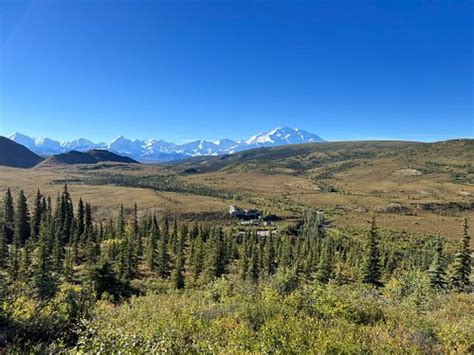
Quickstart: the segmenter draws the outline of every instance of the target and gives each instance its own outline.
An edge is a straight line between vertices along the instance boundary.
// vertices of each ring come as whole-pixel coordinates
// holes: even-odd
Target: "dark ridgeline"
[[[15,142],[5,137],[0,136],[0,165],[19,168],[30,168],[34,166],[43,161],[43,158],[34,153],[22,145]]]
[[[73,150],[69,152],[55,155],[45,160],[41,165],[50,165],[65,164],[69,165],[74,164],[93,164],[103,162],[130,163],[138,163],[138,162],[128,157],[122,156],[111,152],[106,150],[95,149],[85,152],[81,152]]]

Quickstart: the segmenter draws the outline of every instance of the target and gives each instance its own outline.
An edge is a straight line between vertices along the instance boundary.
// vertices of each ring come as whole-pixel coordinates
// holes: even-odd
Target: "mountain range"
[[[317,135],[298,128],[294,129],[289,127],[280,127],[255,135],[246,140],[240,140],[222,139],[217,141],[197,140],[182,144],[177,144],[159,139],[132,140],[121,135],[111,142],[107,143],[95,143],[83,137],[72,141],[62,142],[48,138],[33,138],[17,132],[8,137],[12,140],[23,145],[35,153],[45,156],[64,153],[72,150],[83,152],[95,149],[102,149],[126,156],[141,162],[161,162],[184,159],[188,157],[229,154],[259,147],[266,147],[315,142],[324,142],[322,138]]]

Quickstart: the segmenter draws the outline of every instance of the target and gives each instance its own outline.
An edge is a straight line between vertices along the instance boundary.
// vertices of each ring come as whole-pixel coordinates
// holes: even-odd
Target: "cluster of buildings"
[[[261,212],[255,209],[242,209],[236,206],[232,205],[229,208],[229,215],[240,220],[240,225],[255,226],[263,226],[261,225],[267,226],[272,225],[277,218],[275,215],[269,215],[263,216]]]

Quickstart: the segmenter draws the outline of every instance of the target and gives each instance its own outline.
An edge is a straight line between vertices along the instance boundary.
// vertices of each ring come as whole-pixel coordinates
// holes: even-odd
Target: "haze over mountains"
[[[176,160],[194,156],[215,155],[229,154],[255,148],[314,142],[324,142],[322,138],[317,135],[298,128],[294,129],[289,127],[279,127],[269,131],[255,135],[246,140],[239,140],[223,139],[216,141],[198,140],[182,144],[177,144],[159,139],[132,140],[121,135],[111,142],[107,143],[95,143],[85,138],[81,138],[67,142],[61,142],[48,138],[34,138],[18,133],[13,134],[8,138],[26,147],[37,154],[46,155],[60,154],[73,150],[83,152],[93,149],[104,149],[144,162],[160,162]]]

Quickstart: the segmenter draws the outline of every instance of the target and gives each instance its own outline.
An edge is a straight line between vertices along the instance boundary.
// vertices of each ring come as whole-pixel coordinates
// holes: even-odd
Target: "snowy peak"
[[[181,144],[177,144],[154,138],[141,140],[137,139],[132,140],[121,135],[109,143],[95,143],[85,138],[81,138],[67,142],[61,142],[46,138],[32,138],[17,132],[13,133],[9,138],[23,145],[38,154],[49,155],[63,153],[73,150],[84,152],[94,149],[105,149],[118,154],[127,156],[136,160],[144,162],[158,162],[182,159],[187,157],[209,155],[218,155],[229,154],[254,148],[324,141],[319,136],[297,128],[279,127],[269,131],[255,135],[246,140],[238,141],[227,139],[222,139],[215,141],[197,140]]]
[[[245,142],[247,145],[258,146],[270,146],[275,145],[296,144],[314,142],[321,142],[323,141],[319,136],[297,128],[295,129],[288,127],[279,127],[270,131],[252,136],[250,139]]]
[[[13,132],[15,133],[11,134],[8,138],[26,147],[31,150],[31,149],[35,147],[35,141],[34,139],[27,136],[18,132]]]

